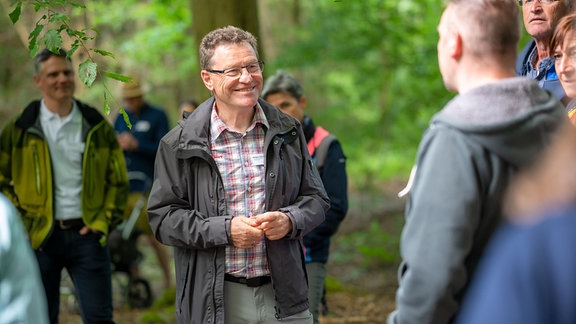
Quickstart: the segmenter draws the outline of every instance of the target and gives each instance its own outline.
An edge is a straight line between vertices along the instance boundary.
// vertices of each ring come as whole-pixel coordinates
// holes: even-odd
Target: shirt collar
[[[213,140],[217,139],[225,130],[232,132],[235,132],[227,126],[219,117],[216,111],[216,103],[213,104],[211,115],[211,120],[210,135]],[[258,102],[254,108],[255,112],[251,125],[247,128],[246,133],[252,131],[258,124],[262,125],[267,129],[269,129],[269,124],[261,106]]]
[[[553,71],[555,62],[554,58],[550,57],[544,58],[538,65],[538,69],[535,69],[532,62],[537,59],[537,49],[538,48],[534,47],[528,58],[526,62],[526,67],[527,75],[537,80],[543,79],[548,73],[548,71]]]
[[[77,105],[75,101],[72,101],[73,106],[72,107],[71,113],[64,117],[60,117],[57,113],[52,112],[46,105],[44,100],[42,98],[40,108],[40,117],[42,122],[53,123],[59,121],[61,125],[71,121],[78,121],[80,116],[79,114]]]

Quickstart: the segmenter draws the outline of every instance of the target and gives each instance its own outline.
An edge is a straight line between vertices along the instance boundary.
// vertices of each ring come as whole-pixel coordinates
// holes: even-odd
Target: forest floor
[[[396,194],[402,187],[403,183],[399,181],[388,183],[377,191],[373,196],[351,193],[350,202],[350,210],[338,232],[333,238],[331,248],[331,258],[327,266],[328,284],[327,302],[328,314],[320,319],[322,324],[366,324],[385,323],[387,315],[395,308],[394,294],[397,287],[398,242],[403,221],[403,212],[404,201],[396,198]],[[117,324],[168,323],[175,323],[172,307],[146,309],[130,309],[122,305],[121,297],[115,297],[115,307],[114,318]],[[155,296],[162,294],[161,275],[151,248],[141,243],[141,249],[144,254],[142,266],[143,277],[149,279]],[[71,308],[70,296],[63,295],[62,298],[60,323],[72,324],[81,323],[80,317]],[[121,282],[123,278],[115,278],[114,286]],[[122,273],[116,273],[115,277],[123,277]],[[119,293],[117,286],[115,296]]]

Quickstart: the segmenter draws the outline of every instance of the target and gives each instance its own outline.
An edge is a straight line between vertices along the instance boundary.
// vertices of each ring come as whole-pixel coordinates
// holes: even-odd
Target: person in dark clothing
[[[315,162],[327,193],[331,202],[331,208],[327,211],[325,221],[304,237],[304,243],[306,250],[306,266],[308,275],[310,308],[314,317],[314,323],[318,323],[319,309],[323,295],[326,272],[325,266],[328,261],[331,237],[335,234],[348,209],[347,179],[346,170],[346,158],[343,152],[341,144],[322,127],[316,127],[310,117],[304,114],[307,104],[307,100],[303,93],[303,88],[301,84],[296,78],[284,71],[280,71],[266,80],[261,97],[298,120],[302,125],[310,154]],[[327,150],[319,149],[320,145],[328,145]],[[320,144],[325,140],[325,144]]]
[[[477,265],[488,243],[503,217],[502,203],[505,191],[517,172],[536,160],[562,123],[568,123],[563,106],[551,93],[541,89],[535,81],[529,78],[516,76],[512,67],[517,56],[517,46],[520,35],[520,11],[514,0],[450,0],[442,15],[438,28],[438,61],[445,87],[458,94],[433,117],[420,142],[414,168],[407,186],[401,193],[409,195],[405,210],[406,222],[402,231],[400,249],[402,260],[398,270],[399,287],[396,293],[396,308],[388,317],[388,324],[439,324],[452,323],[456,317],[470,281],[474,278]]]
[[[181,101],[179,105],[179,115],[182,119],[186,117],[198,107],[199,103],[194,99],[188,99]]]
[[[301,126],[296,120],[259,98],[263,84],[263,62],[259,60],[256,39],[251,33],[231,25],[213,30],[204,36],[199,46],[202,81],[212,95],[162,138],[156,158],[154,180],[148,204],[149,222],[157,239],[173,247],[176,273],[176,314],[178,323],[188,324],[285,323],[312,324],[313,318],[309,310],[307,282],[302,237],[324,221],[324,215],[329,206],[329,200],[307,149]]]
[[[506,222],[495,236],[481,262],[476,276],[470,287],[470,291],[463,303],[462,311],[456,323],[467,324],[491,323],[496,324],[535,324],[540,323],[563,324],[576,323],[576,309],[572,305],[576,296],[576,253],[574,253],[576,224],[576,173],[572,171],[576,160],[576,128],[567,122],[562,129],[562,133],[556,137],[545,153],[533,167],[518,174],[508,190],[505,205],[508,217]]]
[[[527,32],[532,36],[532,40],[527,43],[517,58],[515,68],[517,75],[522,76],[528,76],[538,81],[539,86],[550,91],[560,100],[564,99],[565,93],[557,75],[552,54],[553,49],[549,47],[550,40],[557,24],[562,17],[574,11],[576,0],[519,0],[522,10],[524,25]]]
[[[168,118],[163,109],[153,106],[144,99],[145,94],[140,79],[134,77],[132,82],[122,83],[121,92],[125,110],[132,127],[130,129],[127,123],[120,114],[116,119],[114,125],[120,145],[123,150],[129,175],[137,175],[130,180],[130,193],[126,215],[130,214],[138,199],[143,195],[147,196],[154,173],[154,160],[161,138],[168,132],[169,126]],[[165,289],[172,286],[172,270],[169,263],[169,253],[167,248],[155,239],[149,226],[144,205],[136,223],[136,230],[143,234],[154,250],[163,274],[164,283],[163,288]],[[134,263],[131,271],[133,275],[138,276],[140,271],[138,264]]]
[[[556,324],[569,324],[576,323],[576,308],[572,306],[576,296],[576,255],[573,248],[576,244],[576,206],[572,204],[561,209],[551,210],[542,215],[543,219],[529,226],[508,224],[499,230],[491,243],[479,268],[478,273],[463,304],[461,314],[457,320],[458,324],[539,324],[543,323]]]

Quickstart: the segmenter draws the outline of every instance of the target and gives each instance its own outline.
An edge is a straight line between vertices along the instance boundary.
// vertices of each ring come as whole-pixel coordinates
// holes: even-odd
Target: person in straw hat
[[[120,90],[124,108],[131,124],[131,129],[121,114],[116,118],[114,126],[120,145],[123,150],[129,174],[134,171],[144,174],[150,182],[154,173],[154,161],[160,140],[167,132],[169,128],[168,118],[163,109],[149,104],[144,98],[145,92],[139,78],[135,77],[131,82],[122,83]],[[153,247],[162,270],[164,278],[164,288],[170,287],[172,283],[172,277],[167,248],[157,241],[153,236],[147,221],[144,207],[136,225],[137,230],[144,234],[151,246]],[[143,194],[148,194],[149,184],[145,181],[133,179],[130,183],[130,196],[126,213],[130,213],[139,197]],[[139,270],[136,265],[132,271],[134,275],[139,275]]]

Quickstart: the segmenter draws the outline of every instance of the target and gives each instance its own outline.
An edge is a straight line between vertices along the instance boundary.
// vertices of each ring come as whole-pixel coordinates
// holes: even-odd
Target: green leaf
[[[18,1],[16,5],[16,6],[12,12],[10,12],[9,16],[13,24],[15,24],[19,19],[21,14],[22,2],[23,1]]]
[[[49,29],[44,36],[44,43],[46,47],[47,48],[51,51],[55,53],[56,53],[61,49],[63,45],[61,36],[59,31],[53,29]]]
[[[75,2],[71,1],[67,1],[66,3],[73,6],[77,8],[80,8],[85,9],[86,7],[86,6],[80,3]]]
[[[134,80],[130,77],[125,75],[109,72],[104,72],[103,75],[109,78],[123,82],[131,82]]]
[[[29,38],[29,43],[28,47],[31,58],[35,56],[39,50],[38,37],[40,33],[43,29],[44,27],[45,26],[37,22],[35,28],[29,35],[28,40]]]
[[[67,58],[71,58],[72,56],[81,45],[80,41],[77,38],[72,44],[70,50],[67,51]]]
[[[49,6],[49,4],[42,1],[34,1],[33,3],[35,12],[37,12],[42,9],[48,8]]]
[[[37,38],[41,31],[43,30],[44,26],[44,25],[37,23],[34,29],[29,35],[28,39],[36,41]]]
[[[70,28],[64,23],[62,24],[61,24],[59,28],[57,30],[59,33],[65,30],[68,31]]]
[[[40,48],[38,44],[35,42],[34,44],[30,43],[29,46],[29,52],[31,58],[35,57],[38,52]]]
[[[115,59],[115,58],[113,54],[113,53],[103,50],[95,48],[92,48],[93,51],[103,56],[109,56]]]
[[[89,87],[92,85],[96,78],[97,72],[97,64],[91,60],[87,59],[79,65],[79,76],[83,83]]]
[[[119,112],[123,117],[123,121],[124,120],[128,128],[131,129],[132,127],[132,125],[130,121],[129,117],[127,113],[124,109],[125,108],[121,108],[120,107]]]
[[[44,27],[45,26],[37,22],[35,27],[34,29],[29,35],[28,39],[30,40],[29,47],[30,48],[32,48],[35,44],[39,35],[40,34]]]
[[[70,21],[70,18],[67,16],[63,14],[59,13],[52,13],[49,18],[49,21],[52,22],[59,22]]]
[[[103,110],[105,115],[108,116],[110,113],[111,109],[109,105],[106,92],[104,92],[104,105]]]

